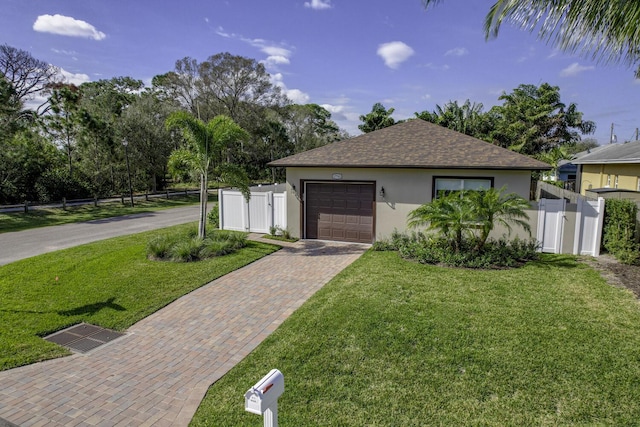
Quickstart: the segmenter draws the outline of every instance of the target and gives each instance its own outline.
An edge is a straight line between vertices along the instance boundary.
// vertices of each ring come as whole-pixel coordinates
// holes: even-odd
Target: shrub
[[[147,254],[150,259],[163,260],[178,262],[192,262],[213,257],[226,255],[246,246],[246,233],[232,231],[218,230],[213,231],[204,239],[197,238],[197,229],[192,228],[177,233],[160,235],[150,240],[147,246]]]
[[[414,260],[421,263],[456,267],[489,269],[518,267],[531,260],[537,259],[539,255],[537,251],[540,245],[534,240],[521,240],[517,238],[510,241],[505,238],[497,240],[490,239],[483,244],[482,249],[478,249],[478,238],[467,238],[460,241],[460,246],[445,237],[429,236],[422,233],[402,234],[394,231],[391,238],[376,242],[373,246],[373,250],[389,250],[398,251],[403,258]]]
[[[640,248],[636,240],[636,219],[638,208],[634,201],[629,200],[607,199],[605,207],[605,213],[603,231],[603,245],[606,250],[621,262],[627,264],[633,264],[637,263],[640,256]]]
[[[280,227],[281,226],[270,226],[269,229],[269,235],[273,237],[277,237],[282,239],[285,240],[292,240],[291,234],[288,229]]]
[[[203,240],[199,238],[195,237],[196,238],[181,239],[171,246],[168,253],[172,261],[181,262],[188,262],[200,260],[200,252],[203,246]]]
[[[215,203],[212,208],[210,212],[208,213],[207,218],[209,223],[212,227],[217,229],[220,227],[219,220],[219,210],[218,205],[219,204]]]

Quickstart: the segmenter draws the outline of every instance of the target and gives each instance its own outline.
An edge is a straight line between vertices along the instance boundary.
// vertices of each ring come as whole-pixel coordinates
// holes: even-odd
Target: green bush
[[[289,230],[285,228],[283,228],[279,226],[270,226],[269,229],[269,235],[273,237],[277,237],[278,239],[287,240],[292,240],[291,234]]]
[[[159,235],[150,240],[147,246],[147,256],[152,259],[179,262],[192,262],[215,257],[226,255],[246,246],[246,233],[231,231],[217,230],[211,231],[205,239],[201,239],[197,237],[197,230],[194,228],[179,233]]]
[[[640,247],[636,240],[636,218],[638,210],[636,203],[630,200],[607,199],[605,207],[605,213],[603,229],[603,245],[606,250],[624,264],[637,264],[640,257]]]
[[[210,212],[208,213],[207,218],[209,223],[212,227],[217,229],[220,227],[219,220],[219,210],[218,205],[219,204],[215,203],[212,208]]]
[[[403,234],[395,231],[389,239],[376,242],[373,246],[373,250],[385,250],[398,251],[403,258],[414,260],[421,263],[459,267],[485,269],[510,268],[522,266],[528,261],[537,259],[539,244],[534,240],[523,240],[516,238],[510,241],[504,238],[497,240],[490,239],[478,250],[478,243],[476,238],[463,239],[460,249],[456,251],[451,241],[442,237],[428,236],[420,232],[415,232],[411,234]]]

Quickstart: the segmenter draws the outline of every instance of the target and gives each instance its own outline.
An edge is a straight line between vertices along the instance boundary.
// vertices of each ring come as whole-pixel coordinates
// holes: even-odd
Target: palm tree
[[[494,188],[482,191],[473,191],[468,193],[471,205],[475,215],[475,220],[479,227],[480,233],[476,247],[478,251],[482,250],[491,232],[497,223],[504,226],[510,234],[512,230],[511,223],[520,226],[531,235],[530,225],[527,221],[529,217],[526,212],[526,209],[530,208],[528,201],[514,193],[504,194],[506,187],[503,186],[499,191]]]
[[[471,235],[472,231],[471,227],[474,219],[474,211],[466,192],[452,192],[446,195],[440,195],[430,203],[422,205],[409,213],[408,227],[413,228],[427,226],[429,230],[438,229],[442,232],[446,240],[452,244],[456,253],[460,251],[465,235]]]
[[[512,231],[511,224],[519,225],[530,234],[530,227],[527,221],[529,217],[525,212],[530,206],[526,200],[515,193],[509,194],[504,194],[505,186],[499,190],[491,189],[480,191],[470,191],[452,192],[447,195],[441,195],[430,203],[425,204],[410,212],[408,225],[412,228],[426,226],[430,229],[439,229],[447,240],[451,243],[456,253],[460,251],[465,237],[473,236],[475,232],[479,231],[475,249],[481,252],[497,223],[503,226],[510,232]]]
[[[359,118],[363,123],[357,127],[363,132],[367,133],[387,127],[391,126],[397,123],[391,116],[394,112],[394,108],[386,109],[382,103],[375,103],[372,108],[371,112],[365,115],[360,115]]]
[[[168,130],[179,129],[187,145],[173,151],[169,158],[169,168],[173,173],[194,172],[200,176],[200,207],[198,237],[205,238],[205,233],[209,174],[212,173],[218,180],[239,188],[247,200],[249,199],[249,182],[246,172],[238,166],[227,161],[227,152],[232,145],[247,137],[248,133],[227,116],[219,115],[206,123],[184,111],[178,111],[171,114],[167,119],[165,124]]]
[[[636,1],[570,0],[551,0],[541,1],[519,0],[497,0],[485,18],[485,38],[497,37],[502,22],[506,20],[527,30],[532,31],[538,28],[538,38],[550,42],[564,52],[578,53],[608,62],[622,63],[633,66],[640,61],[640,33],[637,29],[638,17],[640,13],[640,2]],[[444,0],[422,0],[425,7],[439,3]],[[636,77],[640,79],[640,65],[636,70]]]

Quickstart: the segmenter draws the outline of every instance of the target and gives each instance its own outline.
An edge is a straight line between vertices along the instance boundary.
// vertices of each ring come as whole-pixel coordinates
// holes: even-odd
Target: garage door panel
[[[310,238],[344,241],[362,242],[371,243],[373,239],[373,209],[375,194],[374,184],[332,183],[309,183],[306,187],[306,226],[305,237]]]

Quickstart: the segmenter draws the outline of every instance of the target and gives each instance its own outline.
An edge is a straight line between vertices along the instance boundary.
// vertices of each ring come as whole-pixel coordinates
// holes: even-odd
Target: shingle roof
[[[548,164],[429,122],[418,119],[408,121],[349,139],[337,142],[271,162],[268,166],[279,167],[352,167],[413,168],[466,169],[504,169],[541,170],[552,169]]]
[[[599,147],[600,149],[584,155],[572,161],[575,164],[593,164],[616,163],[640,163],[640,141],[631,142],[622,144],[610,144],[605,146]]]

